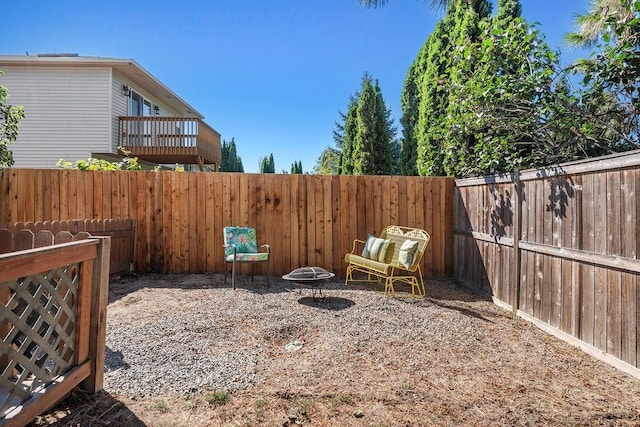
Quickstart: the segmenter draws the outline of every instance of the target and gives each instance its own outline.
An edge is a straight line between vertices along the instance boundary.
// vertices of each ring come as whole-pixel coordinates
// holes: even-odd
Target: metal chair
[[[254,268],[256,263],[266,263],[266,278],[267,286],[269,286],[270,262],[270,246],[266,244],[258,246],[255,228],[236,226],[224,227],[224,237],[225,261],[231,264],[232,282],[232,288],[235,289],[235,285],[236,263],[252,263],[252,282]],[[225,268],[225,275],[224,282],[226,285],[226,278],[229,270]],[[258,247],[267,249],[259,253]]]

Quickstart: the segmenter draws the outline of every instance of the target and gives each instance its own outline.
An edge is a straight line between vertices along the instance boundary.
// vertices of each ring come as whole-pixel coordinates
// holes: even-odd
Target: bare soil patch
[[[109,331],[147,327],[159,322],[181,325],[174,329],[171,345],[177,359],[196,349],[209,357],[224,346],[225,356],[249,361],[241,368],[251,374],[235,389],[197,387],[197,378],[184,379],[196,384],[189,393],[164,392],[170,384],[158,383],[151,394],[135,395],[123,393],[106,378],[104,391],[91,397],[77,392],[33,425],[128,426],[389,426],[503,425],[516,426],[551,425],[640,425],[640,381],[547,334],[522,319],[515,319],[491,302],[449,281],[428,281],[425,299],[412,299],[402,287],[396,299],[384,297],[382,286],[366,284],[346,287],[338,281],[325,284],[323,298],[313,299],[310,290],[289,291],[289,284],[274,279],[268,288],[257,275],[254,282],[243,276],[235,292],[223,284],[222,275],[144,275],[112,280],[108,313],[108,345],[122,345],[120,351],[125,368],[134,362],[126,343]],[[188,370],[189,366],[172,366],[172,360],[164,360],[163,369]],[[138,336],[135,344],[155,348],[146,336]]]

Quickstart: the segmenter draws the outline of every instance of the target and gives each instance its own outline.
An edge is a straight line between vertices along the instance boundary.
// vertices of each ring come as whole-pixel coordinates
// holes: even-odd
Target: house
[[[16,143],[11,146],[16,167],[54,168],[61,158],[72,161],[93,157],[111,160],[118,159],[123,153],[119,147],[143,163],[196,165],[201,170],[210,165],[209,169],[218,170],[221,163],[221,151],[220,134],[203,121],[204,116],[133,60],[79,56],[75,54],[41,54],[33,56],[0,56],[0,69],[5,72],[0,78],[0,83],[9,89],[9,104],[25,106],[25,114]]]

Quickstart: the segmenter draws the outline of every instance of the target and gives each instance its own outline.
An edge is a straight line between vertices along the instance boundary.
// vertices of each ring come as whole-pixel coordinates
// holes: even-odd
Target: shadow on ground
[[[333,311],[343,310],[355,305],[354,301],[350,299],[338,297],[322,296],[310,297],[306,296],[298,299],[298,303],[311,307]]]
[[[220,273],[180,274],[163,274],[151,273],[142,275],[134,273],[111,278],[109,293],[109,304],[114,302],[129,294],[144,288],[155,289],[159,288],[182,289],[231,289],[230,277],[225,284],[224,275]],[[449,279],[425,279],[426,296],[429,300],[470,302],[485,301],[492,301],[489,296],[477,293]],[[292,292],[292,285],[278,277],[270,277],[270,285],[267,285],[264,276],[256,276],[252,279],[250,275],[237,275],[236,280],[236,288],[259,294],[268,294]],[[322,284],[322,291],[331,290],[334,297],[337,291],[354,290],[384,293],[384,284],[380,282],[353,282],[346,286],[342,280],[334,278]],[[411,291],[409,286],[400,283],[395,285],[397,294],[401,296]]]
[[[39,417],[28,426],[54,426],[59,427],[66,426],[84,426],[101,427],[105,426],[116,427],[146,427],[146,424],[142,421],[123,403],[104,390],[91,395],[76,390],[72,392],[70,396],[57,405],[54,410],[50,412],[44,417]]]

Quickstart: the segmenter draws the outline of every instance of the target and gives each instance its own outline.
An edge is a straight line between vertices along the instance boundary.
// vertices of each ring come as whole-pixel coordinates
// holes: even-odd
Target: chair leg
[[[270,260],[268,257],[266,264],[266,279],[267,287],[271,286],[270,285],[270,280],[269,282],[270,274]]]
[[[236,272],[235,263],[235,259],[232,264],[232,289],[235,290],[235,276]]]

